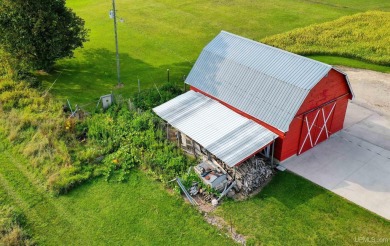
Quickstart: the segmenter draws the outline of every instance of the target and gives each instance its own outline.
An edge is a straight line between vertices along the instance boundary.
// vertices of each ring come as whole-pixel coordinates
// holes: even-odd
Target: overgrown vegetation
[[[24,82],[15,82],[4,78],[0,83],[0,115],[1,131],[5,132],[8,139],[21,153],[30,160],[32,170],[45,182],[47,188],[57,194],[67,192],[73,187],[93,177],[104,175],[107,179],[121,181],[126,180],[130,174],[130,170],[141,165],[147,168],[160,180],[164,182],[178,175],[187,169],[191,162],[175,145],[166,141],[162,121],[150,111],[141,112],[128,110],[127,101],[122,101],[105,112],[99,111],[84,119],[80,120],[69,118],[64,114],[62,105],[45,92],[33,88]],[[181,92],[171,85],[167,85],[160,88],[158,93],[159,97],[145,100],[143,105],[138,101],[139,106],[145,109],[172,97]],[[144,96],[153,95],[153,91],[146,91]]]
[[[30,159],[32,168],[40,170],[40,173],[36,172],[42,176],[53,180],[61,171],[71,168],[72,164],[70,155],[63,137],[64,135],[64,118],[61,105],[49,95],[45,95],[45,93],[31,87],[26,82],[17,82],[7,79],[2,79],[0,82],[0,130],[6,133],[6,137],[18,148],[19,152]]]
[[[107,180],[114,178],[119,181],[125,180],[128,176],[131,169],[142,165],[152,172],[160,181],[165,182],[184,172],[191,165],[191,161],[173,144],[167,141],[164,131],[164,126],[159,118],[149,111],[139,113],[135,111],[130,111],[121,105],[118,105],[113,107],[104,114],[96,114],[82,123],[87,129],[87,142],[82,150],[79,154],[79,161],[84,162],[92,162],[96,158],[105,156],[102,162],[104,168],[100,170]],[[114,172],[119,169],[121,172]]]
[[[30,237],[28,233],[23,229],[25,222],[25,218],[21,212],[16,210],[9,206],[4,204],[0,200],[0,245],[13,246],[21,245],[26,246],[31,245],[35,245],[34,241]]]
[[[151,109],[165,102],[182,93],[183,93],[183,90],[177,86],[171,83],[168,83],[163,85],[159,88],[154,87],[144,90],[139,93],[134,95],[132,99],[133,102],[135,107],[140,109],[142,110],[146,110]]]
[[[347,57],[365,61],[376,64],[390,66],[390,12],[370,11],[369,12],[357,14],[351,16],[343,17],[334,21],[313,25],[262,39],[262,42],[296,53],[303,55],[327,55]]]

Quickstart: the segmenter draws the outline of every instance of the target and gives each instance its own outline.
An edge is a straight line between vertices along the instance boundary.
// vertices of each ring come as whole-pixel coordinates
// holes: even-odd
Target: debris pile
[[[215,198],[214,195],[208,192],[202,192],[202,198],[205,202],[210,203],[211,203],[211,201]]]
[[[238,190],[242,192],[244,195],[248,195],[256,189],[264,185],[272,176],[274,172],[272,167],[263,159],[258,157],[253,157],[236,168],[234,176],[236,181]]]
[[[199,190],[198,184],[197,182],[193,182],[193,183],[190,189],[189,190],[189,194],[192,196],[194,196],[198,194],[200,189]]]

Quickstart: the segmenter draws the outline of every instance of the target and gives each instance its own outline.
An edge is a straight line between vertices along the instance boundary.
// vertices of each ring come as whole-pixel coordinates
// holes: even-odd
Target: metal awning
[[[201,145],[218,158],[231,167],[232,167],[254,154],[272,142],[277,136],[276,134],[255,122],[242,116],[216,101],[199,93],[193,91],[189,91],[153,109],[154,112],[174,127],[188,136]]]

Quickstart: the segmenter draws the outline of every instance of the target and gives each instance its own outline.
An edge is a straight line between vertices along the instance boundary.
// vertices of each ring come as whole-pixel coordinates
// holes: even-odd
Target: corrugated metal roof
[[[214,100],[194,91],[189,91],[153,109],[155,113],[165,120],[170,124],[197,142],[228,165],[233,166],[239,163],[274,140],[277,135],[260,125],[240,115]]]
[[[278,129],[286,133],[291,122],[310,90],[329,72],[332,67],[326,64],[257,42],[223,31],[212,40],[203,50],[187,78],[186,83],[193,86]]]

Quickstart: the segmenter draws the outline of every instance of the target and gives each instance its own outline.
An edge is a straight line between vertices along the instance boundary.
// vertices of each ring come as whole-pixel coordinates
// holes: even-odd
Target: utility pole
[[[116,53],[116,57],[117,69],[117,73],[118,87],[122,87],[124,85],[121,83],[120,76],[120,65],[119,52],[118,43],[117,26],[116,11],[116,7],[115,0],[112,0],[113,9],[112,14],[110,12],[110,16],[111,18],[111,15],[114,20],[114,27],[115,35]]]

